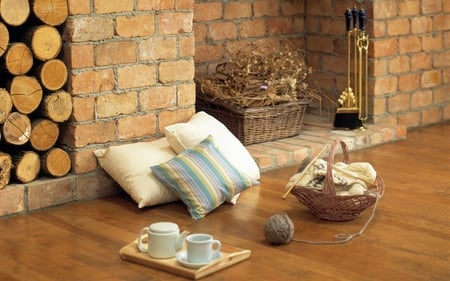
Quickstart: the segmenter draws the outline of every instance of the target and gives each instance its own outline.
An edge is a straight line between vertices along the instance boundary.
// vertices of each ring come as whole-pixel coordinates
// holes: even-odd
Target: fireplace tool
[[[347,46],[347,86],[338,99],[339,106],[336,113],[334,123],[334,127],[338,129],[363,129],[368,116],[368,57],[369,37],[366,31],[366,14],[363,8],[359,10],[355,7],[351,10],[349,9],[345,10]],[[354,79],[353,84],[354,88],[352,90],[351,75],[353,69]],[[354,65],[351,68],[352,56]],[[353,28],[350,26],[353,21]]]

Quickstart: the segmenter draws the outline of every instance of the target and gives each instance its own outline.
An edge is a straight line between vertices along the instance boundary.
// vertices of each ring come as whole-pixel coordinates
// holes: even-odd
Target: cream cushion
[[[228,129],[225,125],[212,116],[202,111],[197,113],[186,123],[179,123],[164,127],[166,139],[178,155],[188,148],[194,147],[211,134],[214,139],[217,147],[233,166],[247,175],[254,180],[259,180],[260,176],[260,171],[255,161],[245,147]]]
[[[155,178],[149,167],[165,162],[176,156],[175,152],[171,148],[166,138],[162,138],[149,142],[141,142],[112,146],[108,148],[95,150],[94,153],[98,160],[100,165],[122,188],[137,203],[139,208],[180,200],[176,195]]]

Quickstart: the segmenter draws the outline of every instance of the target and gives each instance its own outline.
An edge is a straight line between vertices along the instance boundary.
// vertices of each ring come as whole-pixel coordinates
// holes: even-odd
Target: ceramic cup
[[[192,234],[187,236],[186,240],[187,248],[187,261],[191,263],[207,263],[220,255],[221,246],[221,242],[214,239],[212,235],[201,233]]]
[[[154,258],[162,259],[171,258],[176,256],[176,252],[180,250],[183,244],[184,240],[188,233],[185,231],[180,234],[179,228],[177,224],[170,222],[158,222],[154,223],[147,227],[145,227],[140,231],[137,242],[137,246],[140,251],[148,253],[148,255]]]

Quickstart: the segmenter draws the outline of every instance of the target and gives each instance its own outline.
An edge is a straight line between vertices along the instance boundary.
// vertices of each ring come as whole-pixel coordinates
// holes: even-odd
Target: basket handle
[[[325,179],[324,187],[323,191],[329,194],[334,195],[336,194],[335,185],[334,186],[333,175],[333,171],[334,158],[338,145],[340,144],[342,149],[343,157],[343,161],[345,164],[349,164],[350,160],[349,161],[348,148],[345,142],[340,139],[336,139],[330,146],[329,155],[328,154],[327,173]]]

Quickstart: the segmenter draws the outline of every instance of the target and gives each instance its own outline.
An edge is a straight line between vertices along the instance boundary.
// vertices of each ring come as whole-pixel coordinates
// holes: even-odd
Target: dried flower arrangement
[[[257,107],[273,105],[300,100],[309,100],[318,96],[318,87],[312,82],[312,68],[307,66],[304,59],[304,54],[301,50],[297,50],[290,46],[286,46],[281,50],[277,51],[254,47],[242,50],[234,54],[230,57],[229,61],[218,65],[215,73],[197,80],[202,94],[212,101],[218,99],[242,107]]]

